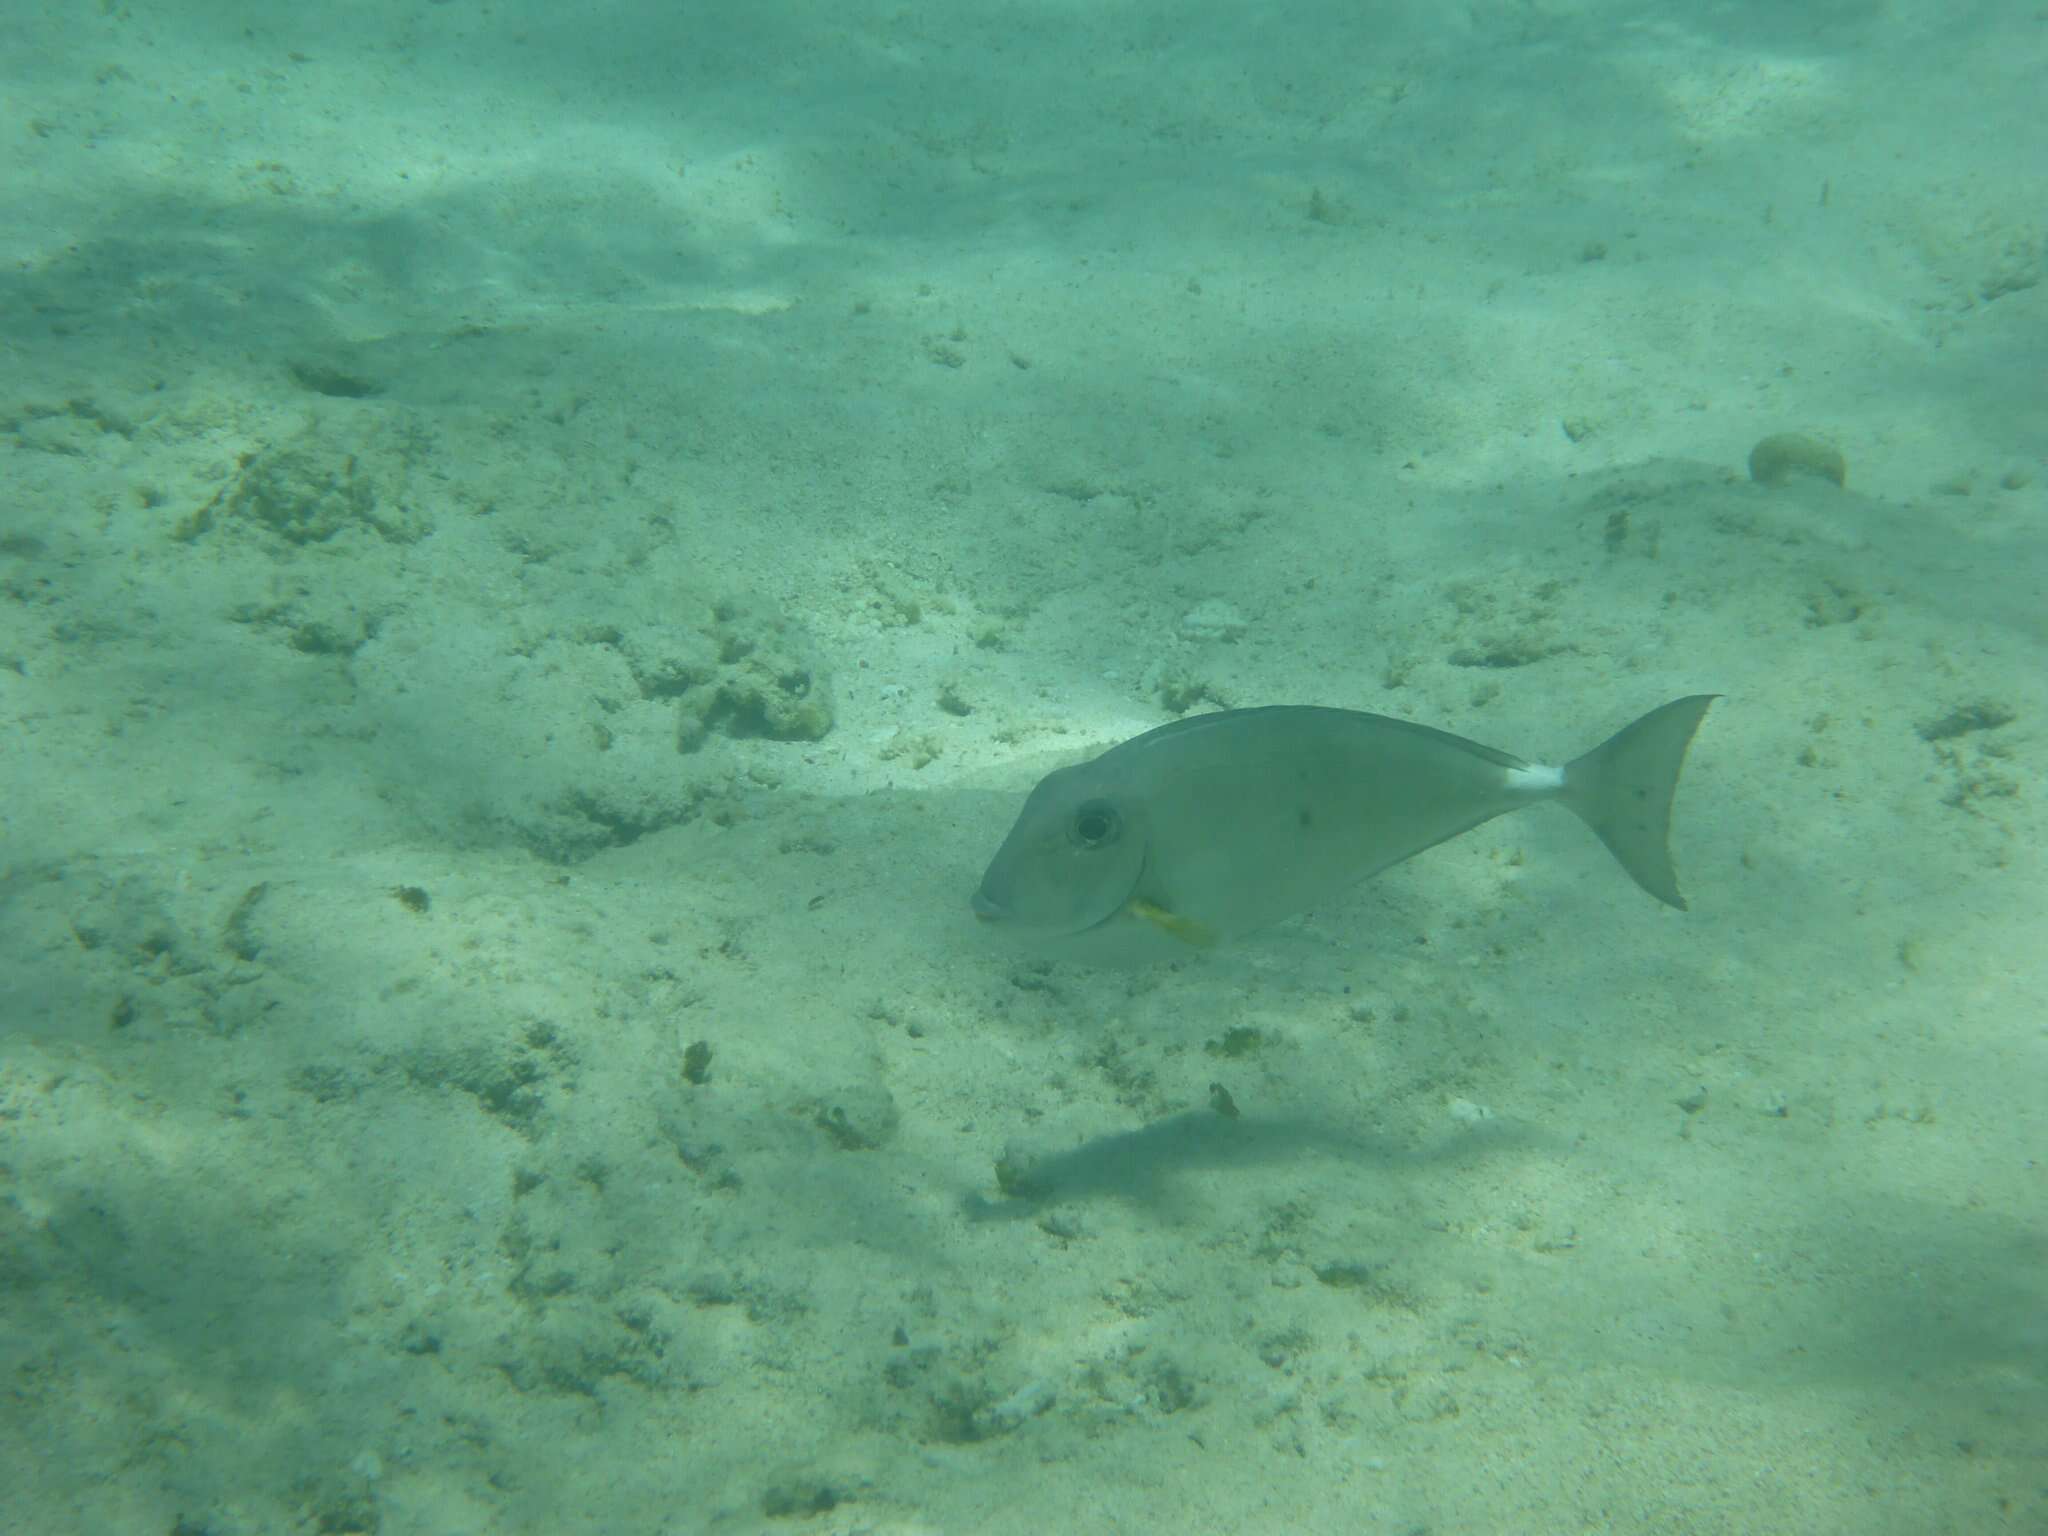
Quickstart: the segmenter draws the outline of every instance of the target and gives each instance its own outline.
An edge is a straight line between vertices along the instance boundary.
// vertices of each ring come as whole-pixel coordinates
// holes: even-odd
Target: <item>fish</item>
[[[973,915],[987,925],[1084,962],[1131,963],[1211,949],[1327,903],[1380,872],[1505,813],[1553,800],[1584,821],[1641,889],[1670,908],[1686,909],[1668,844],[1672,807],[1688,747],[1717,694],[1697,694],[1664,703],[1561,767],[1536,763],[1429,726],[1356,710],[1288,705],[1217,711],[1170,722],[1046,776],[1034,787],[970,899]]]

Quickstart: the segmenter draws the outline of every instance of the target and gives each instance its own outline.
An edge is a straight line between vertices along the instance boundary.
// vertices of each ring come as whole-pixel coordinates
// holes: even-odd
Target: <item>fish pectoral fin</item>
[[[1157,905],[1140,899],[1133,899],[1126,909],[1135,918],[1153,925],[1174,939],[1198,948],[1211,948],[1219,941],[1214,931],[1198,921],[1183,917]]]

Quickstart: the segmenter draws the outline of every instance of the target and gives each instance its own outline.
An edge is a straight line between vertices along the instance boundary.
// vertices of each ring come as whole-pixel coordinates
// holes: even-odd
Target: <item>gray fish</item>
[[[1164,725],[1044,778],[1034,789],[971,900],[977,917],[1086,960],[1130,961],[1215,945],[1321,904],[1386,868],[1502,814],[1545,800],[1560,801],[1590,826],[1640,887],[1667,905],[1684,909],[1668,847],[1670,813],[1685,752],[1715,695],[1695,695],[1658,707],[1564,768],[1541,766],[1436,729],[1367,713],[1318,707],[1268,707],[1207,714]]]

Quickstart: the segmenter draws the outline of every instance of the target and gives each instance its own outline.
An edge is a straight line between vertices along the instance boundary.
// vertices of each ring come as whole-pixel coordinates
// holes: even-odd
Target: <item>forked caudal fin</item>
[[[1561,799],[1597,834],[1629,874],[1648,893],[1671,906],[1685,909],[1668,845],[1671,810],[1685,754],[1697,728],[1717,694],[1683,697],[1648,713],[1566,767]]]

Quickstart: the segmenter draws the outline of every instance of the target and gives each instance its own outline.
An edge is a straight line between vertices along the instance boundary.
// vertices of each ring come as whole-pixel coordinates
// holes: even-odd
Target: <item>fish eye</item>
[[[1090,801],[1077,808],[1070,823],[1070,835],[1075,842],[1085,849],[1099,848],[1115,841],[1121,829],[1121,819],[1114,806],[1102,801]]]

